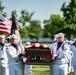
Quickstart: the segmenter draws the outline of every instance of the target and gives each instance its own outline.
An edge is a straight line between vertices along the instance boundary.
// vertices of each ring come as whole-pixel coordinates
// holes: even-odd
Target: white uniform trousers
[[[73,65],[74,75],[76,75],[76,65]]]
[[[32,65],[25,65],[25,71],[26,75],[32,75]]]
[[[0,75],[9,75],[9,70],[7,64],[0,63]]]
[[[56,64],[52,65],[52,71],[53,75],[68,75],[67,71],[68,67],[68,65],[67,64],[63,64],[57,65],[59,64]]]
[[[22,66],[22,64],[9,64],[9,71],[10,75],[23,75]]]

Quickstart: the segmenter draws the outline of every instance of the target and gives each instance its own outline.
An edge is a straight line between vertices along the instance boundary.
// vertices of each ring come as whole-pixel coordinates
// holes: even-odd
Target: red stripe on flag
[[[5,18],[5,21],[4,22],[0,22],[0,32],[6,34],[10,34],[11,32],[12,21],[9,20]]]
[[[40,44],[40,48],[44,48],[44,44]]]
[[[0,29],[0,32],[6,34],[10,34],[10,32],[6,30],[6,31]]]
[[[36,47],[35,44],[31,44],[31,47]]]
[[[0,29],[7,29],[11,30],[11,27],[9,26],[0,25]]]

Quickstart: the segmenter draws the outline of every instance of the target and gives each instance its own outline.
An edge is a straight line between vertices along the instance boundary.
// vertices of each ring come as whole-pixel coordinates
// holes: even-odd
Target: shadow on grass
[[[33,65],[33,69],[32,72],[33,70],[33,75],[50,75],[50,66],[42,65]]]
[[[50,66],[42,65],[33,65],[32,72],[33,74],[31,75],[50,75]],[[74,73],[72,72],[67,75],[74,75]]]
[[[74,73],[72,72],[67,75],[74,75]]]

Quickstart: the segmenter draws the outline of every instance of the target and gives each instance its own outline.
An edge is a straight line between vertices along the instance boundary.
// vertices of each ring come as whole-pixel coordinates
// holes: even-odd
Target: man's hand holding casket
[[[27,59],[28,58],[24,57],[22,58],[24,63],[25,63]]]
[[[56,59],[56,58],[60,55],[56,54],[51,53],[50,56],[52,61]]]
[[[25,63],[27,59],[25,55],[26,54],[21,53],[17,56],[20,57],[22,59],[23,63]]]

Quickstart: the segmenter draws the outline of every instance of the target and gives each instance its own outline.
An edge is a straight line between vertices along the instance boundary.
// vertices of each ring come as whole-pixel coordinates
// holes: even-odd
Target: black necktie
[[[58,42],[57,49],[58,50],[61,46],[63,42]]]
[[[18,49],[18,44],[12,44],[14,48],[16,48],[17,51]]]
[[[1,48],[1,50],[3,50],[4,42],[3,44],[1,43],[0,42]]]

